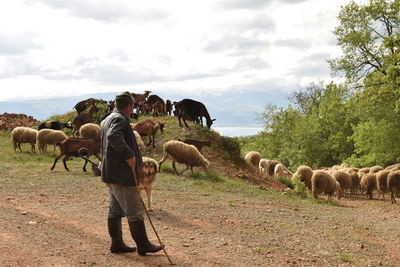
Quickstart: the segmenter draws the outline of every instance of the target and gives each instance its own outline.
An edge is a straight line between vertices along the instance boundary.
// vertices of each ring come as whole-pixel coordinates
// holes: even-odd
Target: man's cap
[[[126,106],[126,105],[134,103],[134,100],[131,94],[127,91],[126,91],[117,95],[115,99],[116,103],[120,104],[118,105]]]

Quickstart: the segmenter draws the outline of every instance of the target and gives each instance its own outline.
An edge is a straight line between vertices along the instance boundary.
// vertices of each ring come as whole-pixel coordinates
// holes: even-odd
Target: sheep
[[[395,164],[388,166],[384,169],[387,170],[393,171],[397,170],[400,170],[400,164]]]
[[[346,189],[351,189],[352,184],[351,175],[348,173],[344,171],[340,170],[334,170],[331,175],[339,182],[341,190],[340,191],[341,197],[344,197],[344,193]]]
[[[138,146],[140,152],[143,153],[144,153],[145,149],[145,145],[140,135],[137,131],[133,131],[133,132],[135,136],[136,142]]]
[[[274,171],[274,178],[277,179],[280,177],[284,177],[289,178],[293,175],[283,164],[280,163],[276,165]]]
[[[68,172],[69,170],[67,166],[66,161],[71,157],[80,157],[82,153],[87,157],[94,155],[101,161],[100,151],[101,143],[100,139],[82,138],[68,138],[60,142],[57,142],[57,144],[60,148],[60,154],[56,157],[52,166],[50,170],[53,170],[58,160],[64,155],[63,161],[64,167]],[[83,167],[83,171],[86,172],[87,159]]]
[[[21,153],[22,152],[20,144],[23,143],[30,143],[31,145],[31,150],[34,154],[35,152],[35,147],[38,131],[34,129],[27,127],[16,127],[11,131],[12,139],[14,147],[14,151],[17,152],[17,147]]]
[[[370,173],[363,175],[360,182],[361,187],[366,193],[366,197],[369,199],[373,199],[373,194],[372,196],[373,191],[376,187],[376,174],[374,173]]]
[[[378,194],[378,199],[381,195],[383,199],[384,198],[384,192],[387,191],[388,187],[387,186],[387,182],[388,174],[391,172],[388,170],[382,170],[376,173],[376,179]]]
[[[394,171],[392,171],[388,174],[387,181],[387,186],[389,190],[391,193],[391,202],[392,204],[397,203],[395,198],[396,194],[400,192],[400,171],[398,170]]]
[[[280,162],[275,160],[271,160],[269,164],[268,172],[268,176],[271,177],[275,176],[274,175],[275,170],[275,166],[278,164],[280,164]]]
[[[151,158],[146,157],[142,157],[142,161],[143,163],[142,167],[143,173],[144,178],[140,180],[139,189],[144,190],[147,196],[148,204],[148,210],[151,211],[153,210],[151,206],[152,198],[152,186],[159,167],[157,161]]]
[[[311,184],[311,178],[313,174],[313,170],[310,167],[302,165],[303,166],[299,166],[296,171],[292,177],[292,180],[296,178],[297,177],[299,177],[300,181],[304,182],[305,186],[310,190],[312,189]]]
[[[182,140],[179,139],[177,140],[187,144],[194,145],[201,153],[202,148],[205,146],[210,147],[211,145],[211,141],[209,139],[206,141],[202,141],[191,139],[186,139],[182,141]]]
[[[131,125],[132,130],[136,131],[142,136],[148,136],[149,140],[149,143],[145,145],[147,146],[151,144],[152,144],[153,148],[155,148],[155,135],[159,129],[162,134],[165,124],[160,122],[156,122],[149,119],[145,119],[147,120],[143,120]]]
[[[163,157],[159,162],[159,170],[161,170],[161,166],[163,162],[169,158],[173,159],[172,160],[172,166],[176,174],[179,175],[185,171],[190,167],[192,174],[193,172],[193,167],[199,166],[203,168],[205,172],[209,172],[208,171],[209,162],[205,158],[198,150],[195,146],[186,144],[180,141],[170,140],[164,144],[163,149],[163,153],[164,151]],[[186,169],[185,169],[178,173],[175,166],[175,162],[181,163],[186,165]]]
[[[260,166],[259,165],[259,161],[261,160],[261,154],[259,152],[255,151],[251,151],[247,153],[246,153],[244,157],[244,159],[247,163],[256,167]]]
[[[360,190],[360,178],[357,172],[353,171],[350,171],[351,184],[351,188],[350,190],[351,194],[356,194],[357,191]]]
[[[382,168],[384,167],[378,166],[374,166],[370,168],[369,173],[376,173],[384,169]]]
[[[94,123],[86,123],[80,127],[79,132],[80,137],[84,138],[99,139],[100,139],[101,131],[101,129],[99,125]]]
[[[314,170],[311,180],[313,198],[318,199],[318,194],[322,192],[326,194],[327,196],[326,202],[327,201],[331,201],[332,194],[336,192],[337,192],[339,200],[341,196],[340,193],[341,190],[339,182],[325,171],[321,170],[316,170],[315,172]]]
[[[43,129],[38,132],[37,137],[37,144],[40,152],[43,154],[47,151],[46,150],[47,145],[53,145],[55,150],[57,142],[60,142],[68,138],[68,137],[63,131],[59,130],[45,129]]]
[[[263,178],[267,179],[269,177],[268,173],[269,165],[271,161],[272,160],[265,159],[261,159],[259,162],[259,174],[263,176]]]
[[[365,167],[367,168],[362,168],[358,170],[358,174],[361,179],[363,175],[369,173],[370,171],[370,167]]]
[[[72,134],[75,135],[76,132],[79,136],[79,130],[82,125],[92,122],[93,116],[99,109],[94,103],[89,109],[87,112],[84,112],[77,115],[72,122],[73,130]]]

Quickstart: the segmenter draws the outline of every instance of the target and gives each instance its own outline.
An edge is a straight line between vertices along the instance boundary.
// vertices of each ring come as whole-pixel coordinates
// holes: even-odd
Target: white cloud
[[[331,34],[337,22],[336,17],[340,8],[348,0],[328,1],[324,0],[292,1],[265,0],[193,1],[172,0],[163,2],[153,0],[143,1],[113,0],[15,0],[0,2],[0,88],[9,88],[0,94],[0,100],[20,98],[36,98],[63,95],[76,95],[99,92],[144,89],[183,93],[188,95],[227,92],[231,90],[293,90],[302,81],[315,79],[321,80],[330,78],[325,60],[341,54]]]

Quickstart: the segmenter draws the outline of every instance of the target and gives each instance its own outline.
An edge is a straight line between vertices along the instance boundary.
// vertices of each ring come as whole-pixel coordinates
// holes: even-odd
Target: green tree
[[[343,72],[348,80],[353,82],[358,81],[366,77],[368,73],[374,72],[378,72],[384,75],[388,75],[388,68],[384,66],[390,58],[390,66],[396,66],[399,62],[398,56],[400,44],[399,40],[400,12],[400,0],[386,1],[388,0],[370,0],[368,4],[364,5],[358,4],[353,1],[349,4],[343,7],[338,17],[339,21],[339,26],[335,28],[334,33],[343,52],[343,56],[329,61],[331,68],[334,73],[338,73]]]

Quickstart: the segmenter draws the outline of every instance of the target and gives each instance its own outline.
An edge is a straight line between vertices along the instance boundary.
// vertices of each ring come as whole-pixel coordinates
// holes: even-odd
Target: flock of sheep
[[[250,164],[258,168],[259,172],[265,179],[272,178],[276,179],[283,177],[294,179],[300,179],[312,193],[314,198],[318,199],[318,194],[323,193],[327,195],[327,201],[331,200],[332,195],[336,193],[338,199],[344,197],[346,192],[353,194],[361,193],[366,195],[367,199],[372,199],[374,190],[378,191],[378,197],[384,198],[384,193],[388,191],[391,193],[391,203],[396,203],[395,197],[400,191],[400,164],[395,164],[384,168],[380,166],[361,168],[346,167],[345,164],[332,166],[331,168],[323,168],[314,170],[307,166],[299,166],[293,175],[282,163],[275,160],[262,159],[260,152],[252,151],[245,154],[245,161]]]

